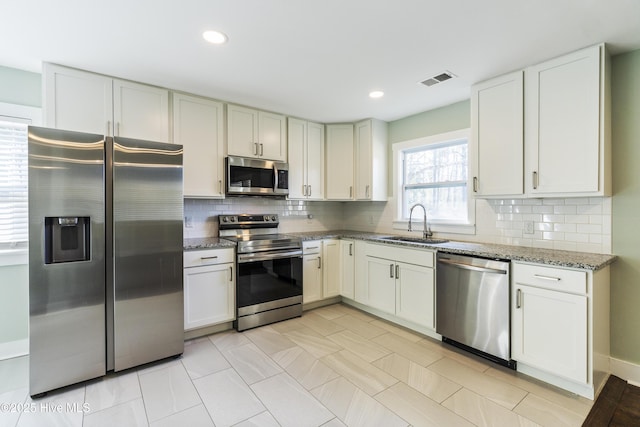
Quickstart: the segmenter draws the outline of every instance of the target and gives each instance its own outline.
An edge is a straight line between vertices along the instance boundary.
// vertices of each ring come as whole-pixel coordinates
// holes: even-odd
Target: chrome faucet
[[[423,204],[416,203],[418,204],[414,204],[410,209],[410,212],[408,226],[408,231],[412,231],[411,218],[413,209],[418,206],[422,208],[424,213],[424,219],[423,217],[424,222],[423,227],[423,239],[427,239],[433,236],[433,234],[427,224],[427,216],[426,209]]]

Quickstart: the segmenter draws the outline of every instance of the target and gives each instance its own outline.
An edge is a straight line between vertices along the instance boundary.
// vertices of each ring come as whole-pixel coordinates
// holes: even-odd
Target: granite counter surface
[[[183,245],[184,251],[199,250],[207,249],[230,248],[236,248],[236,243],[228,240],[216,237],[209,237],[207,238],[192,238],[184,239]]]
[[[348,238],[385,244],[419,248],[427,248],[446,253],[483,257],[544,264],[553,266],[591,270],[598,270],[614,262],[617,256],[613,255],[544,249],[518,246],[458,241],[450,241],[445,243],[435,244],[412,242],[383,240],[382,238],[393,236],[389,234],[378,234],[374,233],[344,230],[335,230],[331,231],[295,233],[287,233],[300,237],[304,240],[317,240],[331,238]]]

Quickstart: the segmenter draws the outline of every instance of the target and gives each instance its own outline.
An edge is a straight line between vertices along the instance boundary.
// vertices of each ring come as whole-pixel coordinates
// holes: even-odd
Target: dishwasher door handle
[[[507,274],[506,270],[483,267],[473,265],[465,263],[458,262],[445,258],[438,259],[438,263],[448,264],[458,268],[468,270],[480,272],[499,274]]]

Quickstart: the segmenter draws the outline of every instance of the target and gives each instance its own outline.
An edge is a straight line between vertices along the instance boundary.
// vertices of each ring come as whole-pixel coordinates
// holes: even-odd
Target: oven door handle
[[[278,259],[298,257],[302,257],[302,250],[295,250],[291,251],[272,253],[266,253],[244,254],[239,254],[237,258],[238,258],[238,263],[245,263],[261,261]]]

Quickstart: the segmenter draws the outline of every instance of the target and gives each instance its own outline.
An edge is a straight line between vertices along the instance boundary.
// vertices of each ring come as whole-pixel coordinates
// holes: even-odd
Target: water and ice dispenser
[[[88,261],[90,257],[90,217],[45,217],[45,264],[49,264],[82,261]]]

